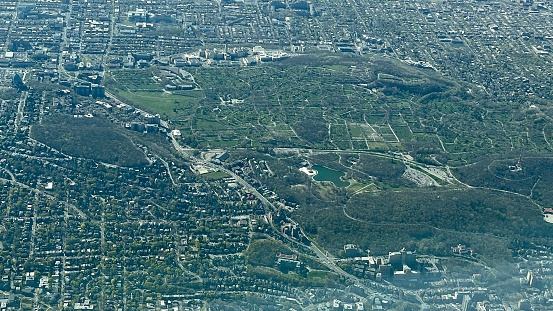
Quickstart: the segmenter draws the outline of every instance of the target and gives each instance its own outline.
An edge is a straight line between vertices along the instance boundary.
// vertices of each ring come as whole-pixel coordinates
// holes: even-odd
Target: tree
[[[19,74],[15,74],[12,81],[12,86],[17,89],[21,91],[22,90],[26,90],[27,88],[27,87],[24,83],[20,75]]]

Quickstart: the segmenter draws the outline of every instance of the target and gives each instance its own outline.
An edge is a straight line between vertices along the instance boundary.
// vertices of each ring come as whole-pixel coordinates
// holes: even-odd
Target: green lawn
[[[215,172],[211,172],[201,175],[201,178],[205,180],[214,180],[221,179],[229,177],[229,176],[227,173],[219,171],[213,171]]]
[[[119,90],[116,94],[137,105],[142,109],[150,112],[168,116],[171,118],[177,118],[184,112],[189,112],[188,110],[198,102],[198,97],[194,97],[198,93],[192,93],[192,96],[183,96],[161,91],[153,91],[149,92],[145,91],[132,92]]]

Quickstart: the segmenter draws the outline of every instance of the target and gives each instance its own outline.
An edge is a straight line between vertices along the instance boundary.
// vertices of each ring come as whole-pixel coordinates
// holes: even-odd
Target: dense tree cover
[[[551,244],[551,226],[543,221],[540,210],[528,200],[522,197],[490,190],[469,189],[465,190],[405,190],[391,193],[363,194],[355,196],[344,205],[315,202],[293,214],[303,226],[316,226],[317,230],[311,233],[318,243],[338,253],[344,244],[353,243],[360,245],[364,249],[368,248],[375,253],[383,253],[403,247],[416,249],[420,252],[445,255],[450,254],[450,248],[458,243],[469,244],[478,253],[487,258],[509,258],[512,252],[508,247],[513,239]]]
[[[424,95],[447,90],[455,84],[449,80],[438,76],[432,69],[420,69],[412,67],[387,59],[377,59],[373,61],[375,75],[377,78],[377,83],[389,87],[396,88],[400,91],[404,91],[419,95]]]
[[[508,245],[512,239],[528,234],[533,241],[547,239],[548,235],[539,209],[524,198],[489,190],[465,189],[448,190],[444,189],[388,190],[352,196],[343,188],[323,187],[300,173],[297,180],[290,184],[290,177],[296,173],[300,161],[297,157],[265,158],[275,176],[262,179],[262,183],[273,189],[285,200],[300,204],[301,208],[292,213],[292,217],[300,222],[303,229],[324,247],[337,254],[346,243],[354,243],[377,254],[406,247],[425,253],[447,255],[451,254],[451,247],[461,243],[471,245],[478,253],[490,258],[507,258],[511,256]],[[349,174],[391,184],[403,181],[401,176],[405,168],[402,162],[366,154],[341,154],[331,153],[314,155],[308,159],[314,164],[318,164],[345,171]],[[256,158],[264,157],[259,153]]]
[[[373,255],[385,255],[390,251],[398,250],[402,248],[412,249],[422,254],[451,255],[451,247],[460,243],[469,245],[480,255],[484,258],[503,259],[509,259],[512,254],[508,246],[510,239],[496,236],[467,232],[462,233],[451,231],[434,229],[425,224],[408,224],[372,223],[352,220],[344,215],[342,207],[329,205],[324,206],[320,205],[307,208],[294,214],[303,226],[307,224],[314,224],[318,226],[318,233],[311,235],[317,242],[330,251],[337,254],[343,249],[344,244],[352,243],[360,246],[363,251],[369,249]]]
[[[402,185],[406,183],[401,177],[405,171],[406,167],[404,164],[398,161],[374,156],[364,155],[360,155],[360,157],[355,168],[365,173],[375,177],[377,181],[393,185]]]
[[[462,190],[452,190],[402,191],[392,195],[372,194],[364,194],[353,197],[346,206],[346,212],[353,218],[374,223],[407,224],[425,224],[439,229],[463,232],[471,232],[488,233],[501,236],[523,235],[528,236],[549,236],[553,234],[542,228],[547,227],[543,222],[540,210],[527,199],[516,196],[495,191],[475,189]]]
[[[18,90],[23,91],[23,90],[27,90],[27,86],[24,83],[20,75],[19,74],[15,74],[12,81],[12,86]]]
[[[292,253],[289,248],[280,242],[276,240],[261,239],[253,241],[245,253],[246,261],[248,264],[256,266],[263,266],[274,267],[276,264],[277,256],[278,254],[291,255]]]
[[[307,118],[294,123],[293,127],[297,134],[301,138],[310,143],[321,143],[328,139],[328,127],[327,123],[319,119],[307,119]]]
[[[473,186],[493,188],[514,192],[528,196],[545,207],[550,207],[553,200],[553,191],[551,190],[553,185],[553,159],[545,157],[525,156],[520,157],[491,159],[481,161],[472,165],[462,166],[455,169],[453,171],[461,181],[465,182]]]
[[[32,137],[64,153],[74,156],[92,159],[125,166],[139,166],[147,163],[145,156],[133,143],[130,139],[119,131],[109,122],[100,117],[86,118],[75,118],[71,116],[59,114],[45,117],[42,123],[33,125],[31,132]]]

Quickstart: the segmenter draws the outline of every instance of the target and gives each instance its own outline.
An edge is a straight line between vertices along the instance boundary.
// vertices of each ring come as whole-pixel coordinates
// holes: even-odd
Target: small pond
[[[329,181],[333,183],[338,187],[345,187],[349,186],[350,183],[341,179],[341,177],[345,175],[345,173],[341,171],[333,170],[323,166],[313,165],[312,169],[317,171],[317,173],[313,178],[317,181]]]

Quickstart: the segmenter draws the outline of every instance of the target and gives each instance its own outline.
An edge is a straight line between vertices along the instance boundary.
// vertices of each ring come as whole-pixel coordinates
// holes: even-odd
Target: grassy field
[[[169,78],[166,70],[162,70],[158,68],[151,68],[142,70],[120,70],[112,71],[107,77],[106,85],[109,90],[119,97],[138,106],[147,111],[154,113],[158,113],[170,119],[180,119],[187,116],[196,109],[200,100],[204,97],[204,93],[200,89],[185,91],[173,91],[169,92],[164,89],[165,85],[172,84],[175,79],[175,74],[170,73]],[[183,81],[181,78],[181,83],[194,84],[190,81]]]

